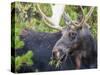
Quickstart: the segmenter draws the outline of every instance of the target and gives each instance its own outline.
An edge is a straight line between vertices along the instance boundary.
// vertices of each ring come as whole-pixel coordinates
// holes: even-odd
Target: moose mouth
[[[59,59],[56,59],[52,56],[51,60],[49,64],[52,65],[56,66],[54,67],[59,67],[61,64],[66,58],[66,54],[62,55]]]
[[[60,47],[54,47],[52,51],[52,55],[50,63],[50,65],[54,65],[56,67],[60,67],[64,62],[68,63],[66,61],[71,57],[69,57],[71,49],[72,48],[66,47],[68,48]],[[70,58],[70,60],[72,64],[72,60]]]
[[[63,50],[61,50],[60,52],[59,51],[54,53],[52,57],[53,58],[53,60],[59,61],[62,62],[67,60],[67,57],[68,57],[68,51],[69,51],[69,49],[63,49]],[[61,53],[62,53],[62,54]],[[61,55],[60,55],[61,54]]]

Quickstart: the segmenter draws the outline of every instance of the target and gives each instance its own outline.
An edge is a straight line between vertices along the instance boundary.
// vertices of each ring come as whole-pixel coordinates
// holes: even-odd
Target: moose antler
[[[63,15],[65,22],[67,25],[74,24],[68,13],[64,12],[64,15]]]
[[[83,26],[85,22],[86,23],[91,15],[92,15],[94,8],[95,7],[91,7],[89,11],[86,16],[85,16],[82,6],[80,6],[80,8],[82,12],[82,17],[83,17],[80,23],[78,24],[77,22],[73,21],[72,20],[67,13],[64,13],[64,18],[66,22],[67,25],[70,25],[71,24],[78,28],[82,26],[82,24]]]
[[[89,11],[85,17],[84,23],[86,23],[91,15],[92,15],[94,8],[95,7],[91,7]]]
[[[83,23],[86,23],[91,15],[92,15],[94,8],[95,7],[91,7],[89,11],[85,17],[85,15],[82,7],[80,6],[83,16],[83,18],[79,24],[78,25],[74,24],[76,27],[81,27],[81,26],[85,24]]]
[[[72,20],[69,15],[68,13],[64,12],[64,15],[63,16],[66,24],[69,25],[70,25],[70,24],[75,26],[78,27],[80,26],[80,24],[76,24],[77,22]],[[83,17],[82,21],[80,22],[83,22],[85,17],[84,16],[84,12],[82,6],[80,6],[80,8],[82,12],[81,13]]]
[[[42,16],[43,17],[43,21],[50,27],[58,30],[62,30],[63,29],[59,24],[62,14],[63,14],[65,5],[59,5],[57,4],[53,5],[55,6],[51,5],[53,14],[52,17],[47,17],[42,11],[39,4],[37,4],[37,9],[38,7],[39,12]]]

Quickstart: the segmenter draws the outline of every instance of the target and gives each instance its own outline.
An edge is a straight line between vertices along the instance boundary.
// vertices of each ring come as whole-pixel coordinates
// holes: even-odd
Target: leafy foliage
[[[29,65],[33,65],[33,61],[31,60],[33,56],[33,55],[32,51],[28,51],[25,55],[19,56],[18,55],[15,59],[15,68],[16,70],[20,69],[21,66],[23,66],[23,63]]]
[[[61,65],[61,61],[59,60],[51,60],[49,63],[49,65],[53,66],[57,68],[58,67]]]

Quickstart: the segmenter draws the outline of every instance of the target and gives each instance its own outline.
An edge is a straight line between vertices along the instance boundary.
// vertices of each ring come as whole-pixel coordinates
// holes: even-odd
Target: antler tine
[[[82,12],[82,17],[83,17],[80,23],[79,24],[75,24],[73,25],[77,27],[81,27],[81,26],[85,19],[85,15],[82,7],[81,5],[80,8]]]
[[[72,21],[69,15],[68,16],[68,12],[67,14],[65,11],[63,16],[66,23],[68,25],[72,23]]]
[[[85,17],[84,23],[86,23],[91,15],[92,15],[93,11],[95,7],[91,7],[89,11]]]
[[[80,6],[80,8],[82,12],[82,16],[84,17],[85,16],[84,11],[82,6]]]
[[[39,12],[42,16],[43,17],[43,21],[44,21],[46,25],[50,27],[61,31],[63,28],[60,26],[56,26],[50,19],[50,18],[45,15],[40,8],[40,6],[41,5],[37,4],[37,9],[38,7]]]
[[[71,25],[77,26],[72,20],[69,15],[68,13],[64,12],[64,15],[63,16],[66,24],[68,25],[73,24]]]
[[[91,7],[89,11],[86,16],[85,16],[82,6],[80,6],[83,16],[82,20],[81,21],[78,25],[74,25],[77,27],[81,27],[81,26],[85,24],[83,23],[86,23],[91,15],[92,15],[94,8],[95,7]]]
[[[85,24],[83,23],[86,23],[91,15],[92,15],[94,8],[95,7],[91,7],[89,11],[85,17],[84,16],[80,24],[78,25],[80,26]]]
[[[80,24],[78,24],[74,23],[70,18],[72,24],[76,27],[81,27],[81,25],[84,21],[85,17],[83,16],[85,15],[83,9],[81,5],[80,8],[82,12],[82,17],[83,17]],[[66,14],[66,13],[65,12],[65,14]],[[68,16],[69,16],[69,15],[68,14]]]

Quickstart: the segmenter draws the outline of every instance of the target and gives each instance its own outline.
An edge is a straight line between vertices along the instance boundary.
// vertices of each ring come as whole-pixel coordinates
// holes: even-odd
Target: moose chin
[[[72,21],[68,14],[64,12],[63,15],[64,20],[67,26],[65,28],[59,27],[61,26],[56,26],[54,27],[53,25],[47,24],[48,26],[56,29],[60,31],[54,33],[38,32],[35,31],[30,29],[23,29],[21,35],[20,33],[20,38],[24,43],[24,47],[20,49],[17,49],[15,50],[16,56],[19,56],[26,53],[28,50],[32,50],[33,53],[35,58],[32,59],[34,63],[31,67],[32,71],[32,72],[36,70],[34,69],[38,69],[40,71],[53,71],[64,70],[81,69],[86,68],[84,69],[95,68],[97,67],[97,45],[95,40],[92,35],[90,29],[89,31],[89,26],[87,22],[89,18],[93,12],[94,7],[91,7],[89,11],[86,16],[84,15],[82,7],[79,8],[82,10],[82,14],[76,21]],[[57,68],[51,65],[49,65],[50,60],[51,61],[51,57],[54,60],[61,61],[61,65]],[[43,21],[44,20],[50,21],[50,17],[48,20],[48,18],[42,11],[38,5],[37,7],[41,16],[43,17]],[[29,72],[30,67],[25,66],[25,69],[22,65],[22,67],[18,72]],[[53,23],[49,22],[52,24],[55,24]],[[22,69],[24,68],[24,71]]]

